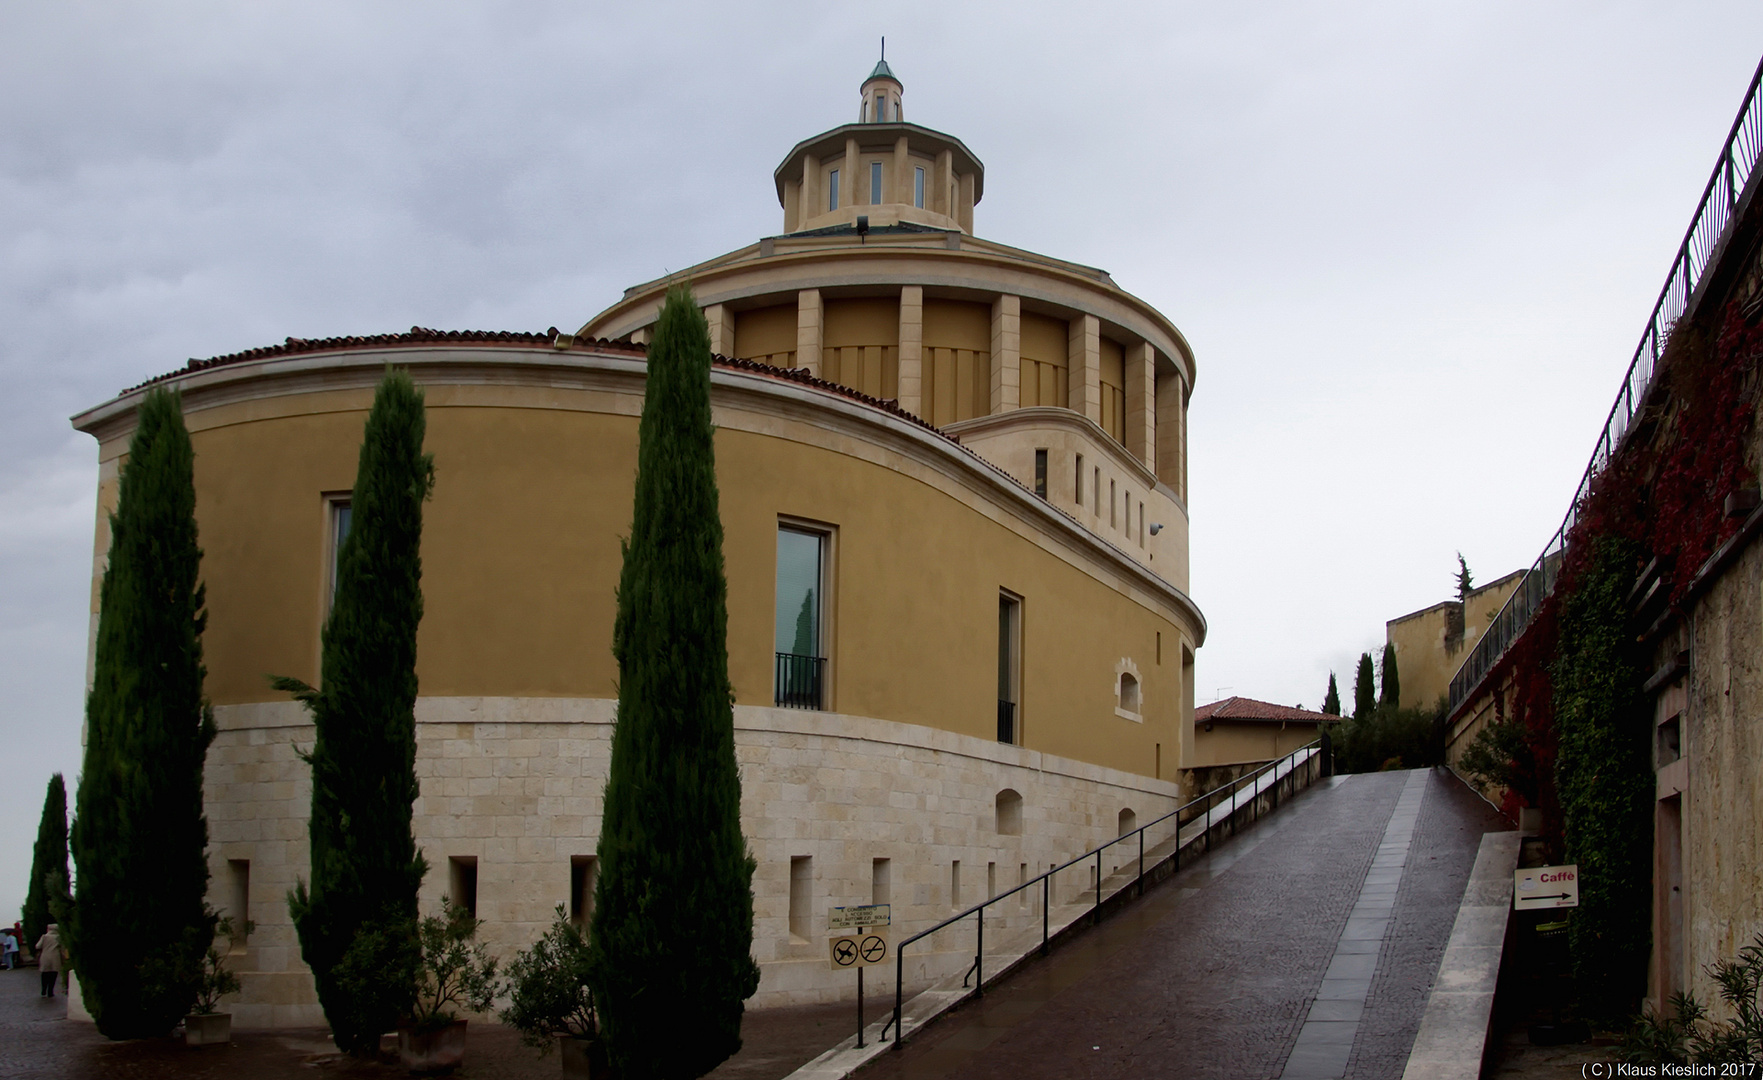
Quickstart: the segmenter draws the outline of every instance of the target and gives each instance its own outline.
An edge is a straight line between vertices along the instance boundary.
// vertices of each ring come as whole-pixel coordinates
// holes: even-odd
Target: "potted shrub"
[[[218,919],[213,940],[202,961],[196,1000],[191,1013],[185,1019],[185,1042],[187,1046],[225,1044],[230,1041],[231,1013],[217,1011],[220,997],[240,992],[241,986],[238,977],[226,967],[220,943],[232,941],[235,925],[230,917]],[[244,931],[248,936],[254,925],[246,920]]]
[[[563,1076],[600,1079],[609,1075],[604,1051],[597,1039],[597,1020],[592,992],[588,984],[590,949],[584,929],[568,921],[561,905],[556,906],[553,926],[529,949],[522,952],[507,966],[510,1005],[499,1014],[501,1021],[520,1032],[522,1041],[548,1055],[554,1043],[560,1048]]]
[[[426,1075],[451,1072],[463,1062],[467,1021],[456,1016],[457,1007],[480,1013],[488,1010],[499,989],[496,960],[474,939],[481,922],[445,897],[441,916],[423,917],[418,926],[419,959],[414,1002],[409,1019],[398,1028],[400,1062],[413,1074]]]

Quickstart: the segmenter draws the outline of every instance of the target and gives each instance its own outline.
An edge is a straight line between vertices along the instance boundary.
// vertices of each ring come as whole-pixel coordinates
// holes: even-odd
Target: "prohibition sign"
[[[856,938],[842,938],[835,941],[833,945],[833,959],[838,965],[847,967],[856,963],[859,957],[859,952]]]
[[[862,960],[867,964],[874,964],[886,957],[887,943],[885,939],[876,935],[870,935],[863,938],[859,950]]]

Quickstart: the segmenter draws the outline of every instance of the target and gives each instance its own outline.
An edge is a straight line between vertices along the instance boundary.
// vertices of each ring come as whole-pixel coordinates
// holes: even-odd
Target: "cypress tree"
[[[1354,720],[1362,720],[1370,716],[1376,709],[1376,691],[1374,677],[1373,663],[1370,652],[1362,653],[1358,664],[1355,681],[1354,694],[1355,703],[1353,715]]]
[[[1393,710],[1399,707],[1400,691],[1400,681],[1396,654],[1392,644],[1386,644],[1383,648],[1380,667],[1381,677],[1381,693],[1379,703],[1382,707]]]
[[[624,1080],[685,1080],[704,1075],[739,1049],[743,1003],[757,988],[759,972],[751,956],[754,863],[740,829],[740,782],[734,754],[731,687],[727,673],[726,590],[709,395],[710,350],[706,320],[687,289],[675,288],[666,299],[649,353],[632,526],[619,586],[613,650],[619,667],[619,702],[604,799],[593,937],[593,986],[609,1057]]]
[[[53,894],[64,888],[68,879],[68,843],[66,790],[62,774],[54,773],[49,781],[35,845],[27,895],[22,914],[24,945],[30,946],[39,940],[49,923],[57,920],[51,900]]]
[[[309,829],[311,876],[289,895],[289,909],[337,1047],[353,1054],[374,1053],[380,1037],[406,1014],[414,995],[418,888],[428,868],[411,835],[412,805],[419,791],[415,771],[416,638],[422,611],[420,547],[423,505],[435,482],[432,456],[422,452],[426,422],[423,395],[404,372],[388,371],[377,389],[367,421],[351,503],[351,526],[338,554],[335,595],[322,635],[322,690],[283,676],[271,681],[303,702],[313,717],[316,741],[304,758],[312,768],[312,799]]]
[[[1457,556],[1459,567],[1456,577],[1456,583],[1459,603],[1464,601],[1472,590],[1473,586],[1473,577],[1462,554],[1458,551]]]
[[[205,904],[207,827],[202,808],[203,764],[216,728],[203,696],[202,632],[206,617],[199,570],[192,448],[177,395],[159,387],[144,397],[120,479],[117,508],[110,516],[111,546],[101,589],[93,687],[87,700],[87,735],[71,842],[79,878],[69,944],[85,1003],[102,1033],[113,1039],[166,1034],[194,1002],[201,960],[212,940],[215,918]]]
[[[1322,709],[1324,713],[1337,716],[1341,715],[1341,703],[1335,674],[1331,670]]]

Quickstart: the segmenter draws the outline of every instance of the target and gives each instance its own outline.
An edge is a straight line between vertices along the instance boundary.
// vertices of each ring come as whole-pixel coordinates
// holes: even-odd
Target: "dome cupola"
[[[858,123],[895,123],[904,121],[901,100],[903,87],[885,60],[885,46],[884,42],[884,58],[880,60],[861,87]]]

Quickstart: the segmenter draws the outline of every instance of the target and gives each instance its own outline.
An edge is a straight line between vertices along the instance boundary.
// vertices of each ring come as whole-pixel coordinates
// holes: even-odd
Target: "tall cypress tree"
[[[1358,721],[1369,717],[1376,709],[1376,691],[1373,664],[1370,652],[1362,653],[1357,669],[1354,690],[1354,704],[1353,718]]]
[[[52,894],[65,887],[68,879],[68,842],[66,790],[62,774],[54,773],[49,781],[33,854],[28,891],[22,914],[24,944],[31,945],[38,941],[50,922],[56,921],[51,902]]]
[[[1331,671],[1329,676],[1328,685],[1323,704],[1322,712],[1336,716],[1341,715],[1341,703],[1335,674]]]
[[[702,1076],[739,1049],[743,1003],[757,988],[759,972],[751,956],[754,863],[740,829],[740,782],[734,754],[731,687],[727,673],[726,590],[709,395],[710,350],[706,320],[685,288],[675,288],[666,299],[649,352],[647,388],[640,428],[634,513],[619,586],[613,649],[619,666],[619,704],[604,799],[593,934],[595,995],[609,1055],[624,1080],[682,1080]]]
[[[1379,705],[1389,709],[1399,708],[1400,690],[1400,682],[1397,658],[1393,644],[1385,644],[1382,653],[1380,666],[1381,680],[1381,690]]]
[[[1473,589],[1473,576],[1462,554],[1458,551],[1457,558],[1459,566],[1456,578],[1456,584],[1459,602],[1464,601]]]
[[[86,744],[71,842],[79,883],[69,945],[85,1002],[101,1032],[114,1039],[163,1035],[186,1013],[194,998],[200,963],[212,939],[215,916],[207,909],[207,828],[202,808],[203,764],[216,728],[203,696],[202,632],[206,619],[199,569],[192,448],[177,395],[159,387],[144,397],[120,479],[117,508],[110,516],[111,546],[101,589],[93,687],[88,697]]]
[[[422,611],[420,548],[423,504],[434,487],[433,459],[422,451],[426,422],[423,396],[406,373],[388,371],[377,389],[366,427],[351,504],[351,528],[339,551],[332,609],[322,635],[322,690],[283,676],[271,681],[303,702],[313,717],[316,739],[305,759],[312,767],[312,802],[309,829],[311,876],[289,895],[289,908],[337,1046],[350,1053],[373,1053],[380,1035],[394,1027],[413,1001],[417,891],[428,868],[411,835],[412,805],[419,791],[415,771],[416,638]]]

